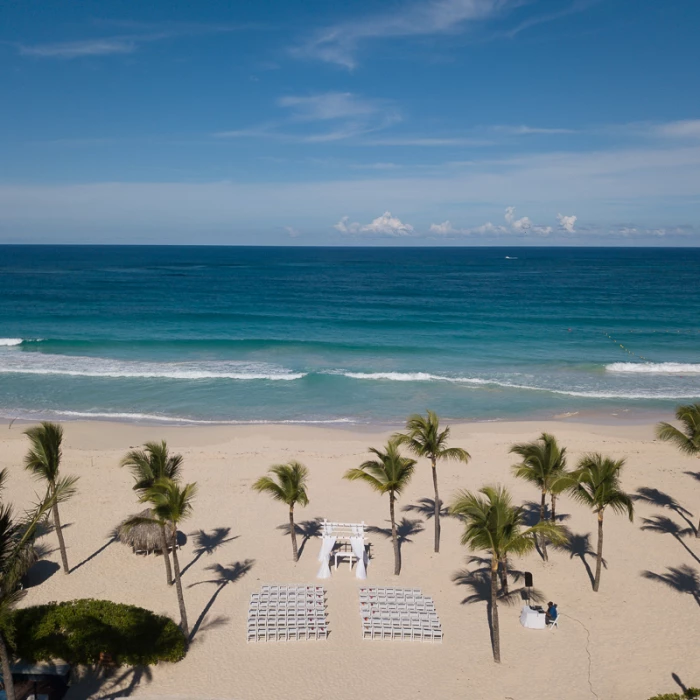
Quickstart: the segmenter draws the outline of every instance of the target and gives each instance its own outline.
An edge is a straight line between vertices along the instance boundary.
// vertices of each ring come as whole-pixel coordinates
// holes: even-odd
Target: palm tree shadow
[[[678,503],[678,501],[668,494],[655,488],[645,487],[637,488],[637,493],[632,497],[635,501],[644,503],[671,510],[677,514],[687,523],[688,527],[692,529],[693,533],[697,534],[696,528],[688,516],[692,516],[692,513]],[[687,474],[695,474],[691,472],[684,472]],[[698,477],[700,481],[700,471]]]
[[[407,505],[402,508],[402,512],[415,513],[423,517],[428,520],[434,518],[435,506],[435,500],[427,497],[418,500],[417,503]],[[440,501],[440,518],[452,517],[460,519],[460,516],[454,515],[450,512],[448,507],[444,505],[444,502]]]
[[[317,518],[300,522],[295,524],[295,533],[303,538],[298,549],[298,557],[300,558],[307,543],[311,538],[320,537],[322,533],[322,527],[323,523],[322,518]],[[291,532],[290,524],[287,522],[277,527],[282,531],[285,536],[290,536]]]
[[[113,543],[117,540],[116,533],[110,533],[110,537],[105,544],[104,544],[94,552],[70,569],[70,573],[73,573],[77,570],[97,557]]]
[[[189,585],[188,588],[203,584],[212,584],[217,586],[212,596],[203,609],[194,625],[190,634],[189,641],[191,642],[202,627],[204,621],[207,614],[213,606],[216,599],[223,589],[230,584],[236,582],[242,578],[251,570],[255,563],[254,559],[247,559],[242,562],[236,562],[226,566],[216,563],[205,568],[214,573],[214,578],[201,581]],[[216,620],[207,624],[207,630],[223,624],[229,620],[226,618],[217,618]]]
[[[652,580],[662,584],[680,593],[691,595],[697,604],[700,606],[700,575],[696,569],[685,564],[678,567],[667,567],[667,573],[659,574],[646,570],[641,572],[641,576],[649,580]]]
[[[591,540],[591,533],[581,534],[572,532],[566,527],[565,532],[567,540],[560,544],[553,545],[555,549],[568,553],[570,558],[578,557],[582,563],[585,569],[592,587],[594,584],[594,575],[586,557],[596,558],[597,554],[592,545]],[[607,561],[603,558],[601,561],[602,566],[607,570]]]
[[[102,700],[116,700],[123,697],[129,697],[142,682],[150,683],[153,677],[151,668],[147,666],[138,666],[130,667],[125,670],[96,666],[94,667],[87,667],[76,682],[72,683],[65,697],[66,700],[75,700],[86,697],[98,697]],[[128,679],[128,683],[125,688],[120,686]]]
[[[686,544],[681,538],[695,533],[695,528],[691,527],[686,528],[682,528],[673,520],[665,516],[654,516],[651,518],[644,518],[643,523],[640,527],[641,530],[654,532],[662,534],[670,534],[681,544],[689,555],[700,565],[700,559]]]
[[[410,520],[404,517],[397,525],[397,538],[398,548],[399,568],[402,564],[402,546],[407,543],[412,543],[411,536],[424,531],[424,527],[421,520]],[[388,539],[392,539],[392,532],[391,527],[386,528],[382,528],[374,526],[365,527],[367,532],[379,534]]]
[[[684,474],[689,476],[694,479],[698,481],[700,481],[700,472],[684,471]]]
[[[490,566],[474,570],[462,569],[453,574],[452,579],[457,586],[464,586],[471,591],[461,602],[462,605],[467,605],[484,602],[487,607],[487,618],[492,649],[494,644],[493,621],[493,612],[491,602],[491,582],[490,559],[483,559],[479,557],[473,557],[470,561],[487,561]],[[542,592],[537,588],[528,589],[522,587],[505,593],[501,590],[497,596],[497,602],[510,607],[514,605],[519,601],[531,600],[539,603],[544,602],[545,598]]]
[[[209,556],[226,543],[233,541],[240,536],[227,537],[231,531],[231,527],[216,527],[210,532],[205,532],[203,529],[189,534],[194,537],[194,558],[181,570],[181,576],[185,574],[205,553]]]

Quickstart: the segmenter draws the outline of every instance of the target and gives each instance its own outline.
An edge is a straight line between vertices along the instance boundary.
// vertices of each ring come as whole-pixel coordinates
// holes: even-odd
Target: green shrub
[[[177,662],[185,656],[186,640],[180,628],[169,618],[135,606],[119,604],[103,600],[83,599],[59,603],[52,603],[16,610],[13,614],[14,630],[13,651],[20,658],[32,662],[61,658],[72,664],[96,664],[105,653],[116,665],[150,665],[162,661]]]
[[[688,688],[682,693],[665,693],[656,695],[648,700],[695,700],[700,697],[700,689],[696,688]]]

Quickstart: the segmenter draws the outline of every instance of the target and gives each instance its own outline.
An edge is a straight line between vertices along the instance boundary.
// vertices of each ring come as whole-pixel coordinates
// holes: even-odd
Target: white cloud
[[[700,119],[689,119],[687,120],[676,121],[663,124],[657,125],[655,132],[662,136],[678,138],[700,138]]]
[[[291,226],[284,226],[283,228],[288,234],[290,238],[295,238],[300,236],[301,232],[297,229]]]
[[[452,33],[472,24],[495,17],[503,11],[520,4],[520,0],[423,0],[413,2],[389,12],[365,16],[360,19],[337,24],[323,29],[302,46],[292,51],[298,56],[310,57],[337,64],[351,69],[356,66],[355,55],[361,42],[372,40],[383,40],[393,37],[421,36]]]
[[[389,100],[364,98],[349,92],[328,92],[305,96],[285,96],[278,99],[277,104],[290,113],[278,122],[266,122],[248,128],[219,132],[213,135],[220,138],[265,138],[306,143],[323,143],[342,140],[381,130],[401,121],[401,113]],[[329,130],[312,133],[303,130],[305,126],[313,123],[330,124]]]
[[[578,216],[572,215],[569,216],[558,213],[557,218],[559,223],[559,227],[569,233],[575,233],[575,224]]]
[[[433,234],[450,236],[451,235],[475,235],[504,234],[525,235],[531,232],[543,236],[549,235],[553,230],[551,226],[545,226],[535,225],[527,216],[515,219],[515,206],[508,206],[505,211],[504,218],[508,226],[498,225],[488,222],[479,226],[468,228],[457,228],[448,220],[440,224],[431,224],[429,231]],[[572,227],[576,219],[575,217],[563,217],[567,219],[574,219],[571,223]]]
[[[115,21],[103,21],[99,24],[130,30],[134,33],[80,40],[29,45],[19,43],[15,44],[20,55],[38,58],[73,59],[84,57],[116,55],[134,53],[145,43],[194,35],[203,35],[236,31],[249,27],[242,25],[228,25],[180,23],[146,23]]]
[[[454,234],[461,233],[461,230],[455,229],[450,221],[447,220],[440,224],[431,224],[430,228],[430,232],[435,234],[442,235],[449,235]]]
[[[512,135],[522,135],[543,134],[547,135],[566,134],[576,133],[575,130],[567,128],[559,128],[533,127],[525,125],[514,126],[504,125],[493,125],[491,130],[501,133]]]
[[[367,233],[376,235],[397,236],[408,236],[412,234],[414,230],[412,225],[402,222],[398,217],[394,217],[389,211],[385,211],[382,215],[376,218],[370,224],[362,225],[358,222],[350,223],[348,216],[342,217],[340,221],[333,227],[342,233],[349,234]]]
[[[493,141],[475,138],[451,137],[442,138],[426,137],[391,137],[387,138],[372,139],[363,141],[363,145],[392,146],[440,147],[451,146],[473,146],[477,147],[494,145]]]
[[[18,52],[22,55],[43,58],[60,58],[69,59],[90,56],[101,56],[117,54],[126,54],[134,52],[137,48],[137,39],[133,37],[125,37],[123,38],[100,39],[37,45],[21,45]]]

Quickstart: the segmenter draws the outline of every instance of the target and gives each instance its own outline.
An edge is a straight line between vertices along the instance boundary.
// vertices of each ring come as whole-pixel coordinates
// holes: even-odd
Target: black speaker
[[[532,587],[533,585],[533,576],[531,572],[524,572],[524,577],[525,587]]]

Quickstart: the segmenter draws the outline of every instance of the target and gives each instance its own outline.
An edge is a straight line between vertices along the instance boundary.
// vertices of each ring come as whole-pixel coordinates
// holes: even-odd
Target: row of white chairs
[[[285,593],[292,592],[296,593],[303,592],[311,592],[325,594],[324,586],[306,585],[278,585],[272,584],[270,585],[265,585],[261,586],[260,593]]]
[[[272,641],[289,641],[296,640],[327,639],[328,635],[328,630],[327,626],[318,625],[313,627],[293,627],[289,626],[248,628],[247,635],[247,642]]]
[[[325,599],[318,599],[309,601],[304,600],[294,601],[260,601],[252,600],[249,604],[250,609],[268,610],[269,609],[325,609]]]
[[[364,594],[381,595],[397,595],[401,596],[410,595],[422,595],[421,589],[417,588],[405,588],[383,587],[360,587],[359,589],[360,595]]]
[[[396,602],[370,601],[360,603],[360,610],[391,610],[414,611],[434,611],[435,607],[432,599],[422,599],[424,600]]]
[[[417,628],[412,625],[406,625],[396,626],[370,622],[368,623],[363,623],[363,639],[391,639],[429,641],[433,642],[438,641],[442,642],[443,634],[441,627],[432,628],[424,627]]]

